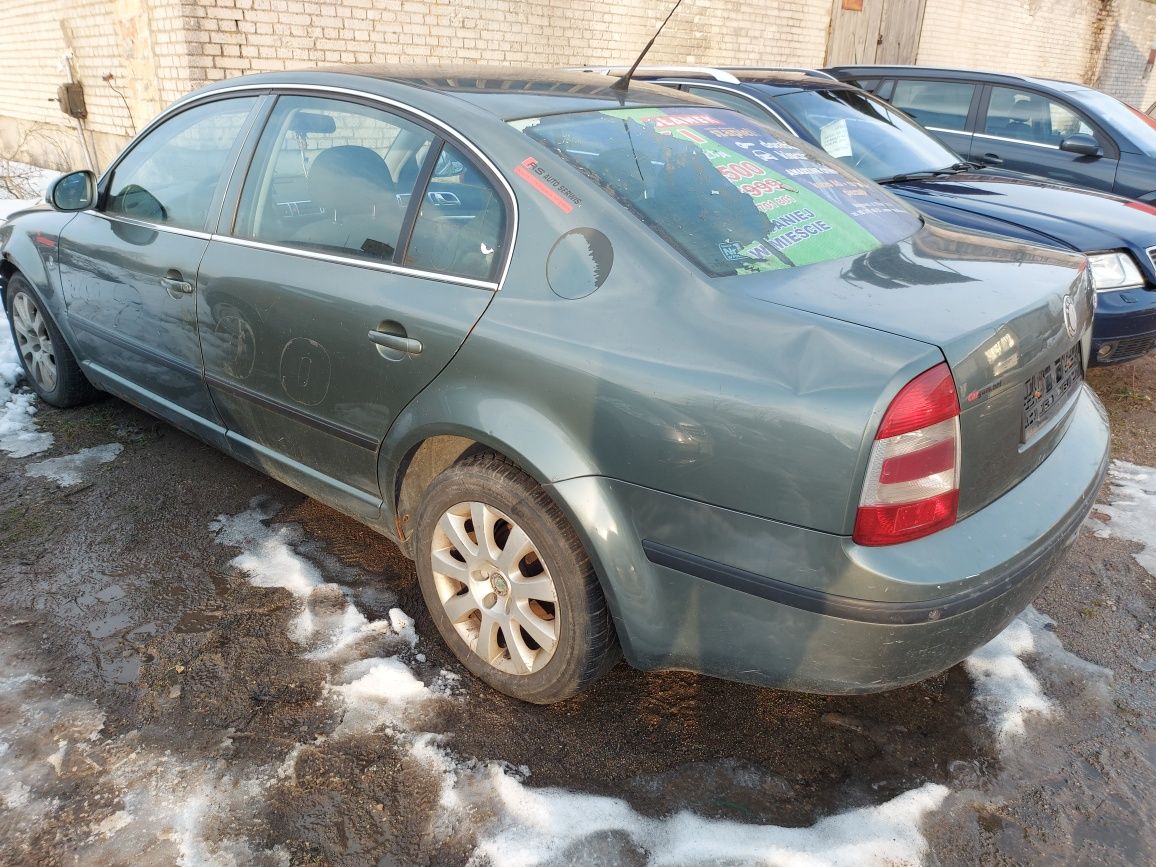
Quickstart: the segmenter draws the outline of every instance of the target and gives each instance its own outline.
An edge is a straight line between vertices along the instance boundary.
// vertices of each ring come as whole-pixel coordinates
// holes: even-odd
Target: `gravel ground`
[[[72,412],[41,407],[35,422],[55,437],[51,450],[21,458],[0,456],[0,800],[0,864],[299,863],[303,864],[668,863],[789,863],[792,846],[824,863],[1156,863],[1156,581],[1134,558],[1142,545],[1093,533],[1113,527],[1110,514],[1094,515],[1035,606],[1041,614],[1020,627],[1028,648],[1002,658],[998,681],[1035,683],[1049,712],[1027,714],[1023,735],[999,737],[981,677],[962,665],[916,686],[873,697],[829,698],[758,689],[680,672],[640,673],[620,665],[586,694],[547,709],[517,704],[473,682],[443,648],[423,610],[412,567],[394,546],[360,526],[112,398]],[[1090,375],[1113,415],[1116,458],[1156,466],[1156,359]],[[84,453],[75,483],[63,486],[45,460]],[[291,572],[304,588],[254,585]]]

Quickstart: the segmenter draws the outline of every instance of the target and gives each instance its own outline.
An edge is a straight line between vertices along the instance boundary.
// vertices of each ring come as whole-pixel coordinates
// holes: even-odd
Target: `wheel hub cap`
[[[558,641],[557,595],[554,582],[532,539],[505,514],[487,504],[466,501],[448,509],[439,520],[431,545],[434,585],[443,608],[459,637],[489,664],[508,674],[527,675],[539,670],[553,657]]]
[[[12,320],[18,352],[29,376],[46,391],[51,391],[56,387],[57,368],[53,344],[47,328],[47,321],[32,298],[24,292],[16,292],[12,300]]]

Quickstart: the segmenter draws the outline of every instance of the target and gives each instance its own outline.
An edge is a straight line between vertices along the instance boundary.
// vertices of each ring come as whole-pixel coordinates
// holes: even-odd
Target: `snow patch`
[[[623,800],[551,789],[533,789],[493,766],[483,775],[502,810],[496,828],[480,838],[472,864],[484,863],[483,858],[506,867],[527,867],[548,863],[565,863],[596,840],[614,832],[627,838],[612,844],[620,850],[631,848],[645,852],[647,865],[724,864],[765,865],[812,865],[919,864],[928,847],[919,829],[923,817],[940,807],[950,791],[942,785],[926,784],[876,807],[857,809],[825,818],[808,828],[748,825],[731,821],[706,819],[684,811],[663,819],[641,816]]]
[[[1049,717],[1053,710],[1052,703],[1044,694],[1040,682],[1020,658],[1034,654],[1036,646],[1033,629],[1021,616],[1012,621],[1006,629],[966,659],[965,666],[974,681],[975,699],[984,711],[996,735],[998,744],[1003,747],[1025,734],[1025,718],[1034,713]]]
[[[984,711],[996,735],[998,747],[1005,750],[1021,742],[1026,733],[1026,723],[1032,716],[1051,717],[1060,712],[1046,695],[1039,679],[1024,662],[1024,658],[1032,658],[1045,675],[1082,685],[1086,699],[1109,706],[1113,673],[1066,650],[1055,633],[1055,622],[1030,605],[1001,633],[966,659],[964,664],[974,683],[974,699]]]
[[[104,715],[94,703],[72,695],[56,693],[48,680],[26,672],[12,673],[14,655],[0,645],[0,705],[0,810],[6,841],[35,840],[44,820],[61,806],[55,793],[71,790],[100,795],[85,802],[91,824],[79,832],[73,855],[79,864],[279,865],[287,862],[287,854],[279,846],[265,851],[247,841],[262,838],[253,832],[265,791],[275,778],[275,768],[259,767],[249,779],[235,779],[221,759],[205,758],[192,762],[144,744],[136,731],[110,738],[104,730]]]
[[[1138,563],[1152,575],[1156,577],[1156,469],[1119,460],[1113,460],[1109,469],[1110,487],[1107,504],[1098,504],[1094,509],[1111,519],[1106,523],[1094,522],[1094,535],[1100,538],[1117,538],[1140,543],[1145,547],[1134,555]]]
[[[15,391],[23,376],[23,372],[8,322],[0,322],[0,449],[13,457],[25,457],[45,451],[53,445],[53,434],[40,431],[32,419],[37,410],[35,393]]]
[[[280,511],[280,505],[265,498],[258,497],[251,500],[249,509],[236,515],[221,515],[209,526],[215,533],[215,542],[240,548],[242,552],[229,563],[244,573],[250,582],[259,587],[282,587],[299,598],[306,598],[313,589],[323,583],[320,573],[314,566],[295,552],[293,545],[300,537],[300,530],[294,525],[269,526],[265,523]]]
[[[525,785],[530,769],[451,756],[438,736],[413,729],[417,713],[427,701],[460,690],[458,675],[443,670],[427,685],[400,656],[373,656],[337,664],[329,692],[341,698],[346,712],[333,737],[380,730],[408,746],[411,754],[440,779],[440,811],[431,830],[437,838],[447,838],[464,825],[482,825],[472,864],[533,865],[555,860],[565,863],[592,844],[618,846],[649,855],[648,864],[729,863],[790,865],[917,864],[928,846],[918,827],[924,815],[940,806],[949,790],[929,783],[877,807],[854,810],[822,820],[810,828],[784,828],[706,819],[685,811],[664,819],[645,818],[622,800],[555,789],[533,789]],[[282,587],[297,595],[303,610],[290,626],[291,638],[313,647],[305,656],[333,661],[340,651],[354,651],[362,638],[390,633],[406,642],[405,656],[422,662],[414,620],[399,608],[390,609],[387,621],[370,621],[355,607],[344,587],[325,581],[317,567],[299,553],[311,547],[296,525],[267,526],[280,508],[267,500],[255,499],[245,513],[221,516],[211,525],[217,542],[243,549],[232,562],[257,586]],[[301,745],[297,745],[274,774],[281,780],[293,780]],[[608,833],[615,835],[610,845],[601,838]]]
[[[346,709],[344,718],[334,735],[368,731],[382,724],[404,725],[406,712],[416,704],[433,697],[434,693],[397,657],[365,659],[351,664],[342,671],[342,679],[347,682],[331,687],[332,691],[343,697]]]
[[[15,197],[14,193],[9,191],[8,186],[0,184],[0,221],[6,219],[13,213],[24,208],[33,206],[43,201],[48,186],[56,177],[60,176],[60,172],[11,159],[0,159],[0,176],[19,181],[14,187],[23,197]]]
[[[27,475],[46,478],[56,482],[62,487],[70,487],[81,483],[91,469],[99,465],[113,461],[122,453],[124,447],[119,442],[86,448],[76,453],[29,464],[24,468]]]

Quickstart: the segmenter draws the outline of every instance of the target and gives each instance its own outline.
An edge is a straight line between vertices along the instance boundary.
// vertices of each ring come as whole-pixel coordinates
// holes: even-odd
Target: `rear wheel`
[[[453,653],[471,672],[499,691],[526,701],[545,704],[568,698],[610,668],[619,658],[619,647],[600,587],[579,540],[555,503],[531,478],[497,455],[485,453],[451,466],[431,483],[418,511],[416,543],[418,580],[434,623]]]
[[[21,274],[14,274],[8,281],[5,305],[14,343],[24,371],[30,385],[40,398],[52,405],[63,409],[91,401],[98,394],[86,378],[55,324],[46,312],[28,281]]]

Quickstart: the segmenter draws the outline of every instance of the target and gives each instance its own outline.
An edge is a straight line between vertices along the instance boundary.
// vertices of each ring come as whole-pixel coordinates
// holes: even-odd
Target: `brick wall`
[[[1051,77],[1080,82],[1084,77],[1092,47],[1092,26],[1099,3],[1095,0],[927,0],[918,63],[922,65],[950,66]]]
[[[85,132],[101,166],[106,164],[132,133],[174,98],[203,83],[249,72],[345,63],[470,63],[546,65],[624,64],[631,61],[668,11],[671,0],[624,0],[611,4],[592,0],[212,0],[4,0],[5,48],[0,54],[0,159],[31,129],[34,137],[21,156],[38,163],[86,164],[75,124],[59,112],[53,101],[57,85],[68,78],[60,59],[71,50],[74,75],[85,85],[89,111]],[[1156,99],[1154,77],[1142,77],[1148,48],[1156,38],[1156,6],[1147,0],[927,0],[918,62],[1014,71],[1091,82],[1138,104]],[[675,15],[648,58],[653,63],[764,65],[817,65],[823,62],[834,0],[784,0],[770,8],[745,0],[689,0]]]
[[[1156,72],[1145,73],[1149,53],[1156,44],[1156,4],[1147,0],[1121,0],[1112,4],[1112,14],[1105,23],[1104,31],[1105,49],[1097,76],[1092,79],[1095,86],[1112,94],[1143,110],[1156,100]]]
[[[303,2],[299,0],[217,0],[213,3],[190,4],[190,38],[195,44],[193,79],[197,83],[247,72],[341,63],[402,63],[453,62],[543,66],[629,63],[653,33],[670,8],[670,0],[635,0],[611,4],[589,0],[548,0],[532,3],[508,0],[348,0],[341,2]],[[830,0],[792,0],[776,5],[774,27],[768,25],[765,11],[745,0],[699,0],[678,10],[648,59],[657,63],[816,63],[823,55]]]

